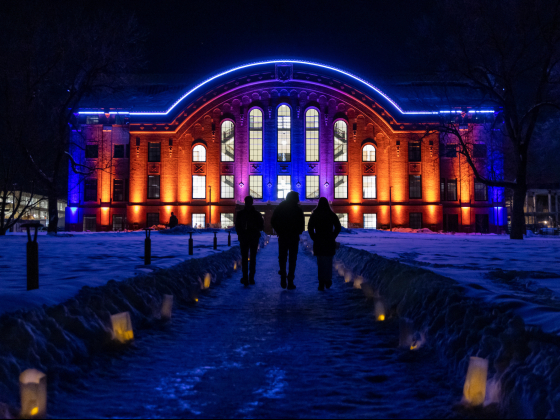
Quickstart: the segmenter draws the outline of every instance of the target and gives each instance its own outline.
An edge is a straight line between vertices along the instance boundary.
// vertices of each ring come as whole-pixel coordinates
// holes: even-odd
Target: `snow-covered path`
[[[440,365],[434,352],[428,349],[412,352],[398,349],[398,320],[393,319],[380,323],[374,321],[372,303],[365,300],[362,291],[351,288],[336,277],[332,290],[321,293],[317,291],[316,264],[313,258],[300,251],[296,281],[297,291],[285,291],[280,288],[277,264],[277,241],[272,239],[271,244],[259,253],[257,284],[246,290],[239,282],[239,272],[233,277],[203,293],[197,307],[176,311],[171,323],[162,329],[137,335],[134,347],[117,356],[107,356],[106,367],[83,379],[83,386],[53,396],[50,400],[50,415],[57,417],[240,418],[249,417],[300,418],[327,417],[331,418],[436,417],[461,416],[451,408],[461,398],[462,384],[451,381],[446,368]]]

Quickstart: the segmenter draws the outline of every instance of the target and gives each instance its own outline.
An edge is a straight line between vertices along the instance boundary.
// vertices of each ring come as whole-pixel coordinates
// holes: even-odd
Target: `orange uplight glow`
[[[104,208],[101,208],[101,224],[107,226],[105,225],[109,225],[109,214],[110,208],[106,207],[102,207]]]

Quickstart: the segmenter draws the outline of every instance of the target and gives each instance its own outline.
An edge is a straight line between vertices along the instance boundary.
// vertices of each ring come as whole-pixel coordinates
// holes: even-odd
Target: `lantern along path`
[[[198,306],[182,311],[176,310],[170,323],[161,330],[136,334],[134,347],[106,361],[106,369],[94,371],[78,388],[53,395],[49,401],[49,415],[56,417],[136,417],[163,418],[326,417],[330,418],[435,417],[463,416],[452,407],[461,400],[463,382],[452,379],[432,351],[425,349],[414,352],[398,349],[398,320],[390,319],[385,322],[375,322],[373,304],[365,300],[361,291],[351,288],[336,276],[331,291],[317,292],[316,259],[300,251],[296,280],[297,291],[285,291],[280,288],[277,263],[277,240],[272,238],[270,245],[259,253],[257,285],[246,290],[240,283],[240,271],[202,294]]]

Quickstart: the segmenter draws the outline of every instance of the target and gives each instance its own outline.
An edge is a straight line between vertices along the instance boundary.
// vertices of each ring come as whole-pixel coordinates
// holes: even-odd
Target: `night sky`
[[[402,0],[382,1],[376,0],[324,1],[285,0],[272,2],[262,1],[234,1],[212,0],[172,1],[134,0],[127,5],[128,9],[136,15],[142,28],[147,32],[147,67],[145,71],[149,73],[180,73],[196,80],[240,63],[271,58],[299,58],[332,64],[368,78],[393,73],[413,73],[418,70],[411,53],[410,41],[414,36],[417,21],[431,2],[424,0],[416,1]]]

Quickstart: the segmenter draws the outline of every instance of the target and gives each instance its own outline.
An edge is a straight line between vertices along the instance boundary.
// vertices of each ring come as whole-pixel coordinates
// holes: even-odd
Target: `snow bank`
[[[343,264],[347,279],[358,280],[354,285],[362,289],[367,297],[383,303],[387,317],[397,317],[410,321],[417,335],[425,342],[422,351],[438,351],[447,359],[457,375],[457,381],[464,381],[470,355],[488,359],[490,363],[490,380],[500,384],[491,388],[497,390],[495,400],[506,417],[558,418],[560,414],[560,342],[557,337],[544,333],[539,329],[527,327],[521,317],[515,315],[509,303],[493,304],[467,296],[465,289],[458,282],[421,268],[408,265],[343,245],[336,253],[336,262]],[[311,243],[308,236],[303,237]]]
[[[110,315],[126,311],[130,312],[135,331],[146,329],[161,323],[160,312],[164,294],[173,295],[175,306],[193,304],[201,291],[205,276],[210,273],[212,282],[218,282],[232,273],[235,265],[240,259],[240,251],[237,246],[227,251],[200,259],[191,259],[171,267],[118,282],[113,280],[100,287],[83,287],[75,297],[59,305],[14,312],[0,316],[0,401],[14,406],[18,405],[19,395],[18,376],[24,370],[30,368],[38,369],[48,374],[50,390],[64,384],[75,383],[95,361],[89,357],[96,353],[114,350],[120,347],[112,341]],[[0,403],[0,418],[9,416],[7,409]],[[261,247],[268,239],[263,235]]]

